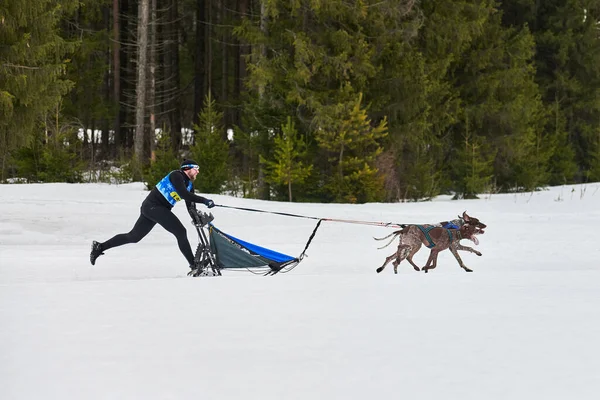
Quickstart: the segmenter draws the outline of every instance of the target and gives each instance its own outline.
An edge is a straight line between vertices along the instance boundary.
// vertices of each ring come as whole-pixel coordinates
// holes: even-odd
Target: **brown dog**
[[[458,229],[466,223],[469,222],[469,224],[474,225],[476,228],[474,235],[480,235],[485,233],[484,229],[488,226],[481,222],[478,218],[470,216],[465,211],[462,215],[457,217],[459,218],[449,221],[443,221],[436,224],[426,224],[420,225],[426,228],[433,227],[443,227],[447,229]],[[391,237],[393,238],[385,245],[377,249],[381,249],[387,247],[395,238],[397,236],[401,235],[402,230],[397,230],[386,236],[381,238],[373,238],[376,240],[384,240]],[[479,244],[477,238],[473,235],[472,241],[477,245]],[[416,224],[401,224],[402,229],[412,225],[418,225]]]
[[[406,258],[416,271],[420,271],[419,267],[413,262],[412,258],[420,249],[424,243],[431,250],[430,255],[424,268],[425,272],[436,267],[438,253],[449,248],[462,268],[469,273],[473,271],[466,267],[458,254],[458,250],[468,251],[481,256],[482,254],[470,247],[460,245],[460,240],[467,239],[474,241],[477,245],[478,242],[475,236],[476,232],[483,232],[483,229],[470,222],[471,218],[466,213],[462,213],[465,218],[464,223],[459,229],[446,229],[442,227],[438,227],[421,225],[408,225],[401,230],[393,233],[401,236],[400,242],[397,251],[393,254],[387,257],[383,265],[376,270],[379,274],[389,262],[393,260],[394,272],[397,273],[397,268],[400,262]],[[478,221],[484,228],[485,225]]]

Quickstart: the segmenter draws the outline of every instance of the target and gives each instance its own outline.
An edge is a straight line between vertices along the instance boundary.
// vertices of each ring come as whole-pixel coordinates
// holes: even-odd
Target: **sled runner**
[[[256,245],[230,235],[216,228],[212,223],[214,216],[192,208],[189,210],[192,221],[197,230],[199,238],[199,243],[196,250],[194,263],[196,267],[187,275],[194,276],[220,276],[222,270],[246,270],[258,274],[273,275],[279,272],[287,272],[299,264],[301,257],[297,258]]]

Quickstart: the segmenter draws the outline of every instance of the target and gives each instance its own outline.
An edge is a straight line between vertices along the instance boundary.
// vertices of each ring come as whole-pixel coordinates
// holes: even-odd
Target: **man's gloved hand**
[[[195,206],[190,206],[188,209],[189,214],[192,219],[192,223],[195,224],[195,225],[200,223],[201,221],[198,211]]]
[[[213,200],[207,199],[204,204],[209,208],[209,209],[214,207],[215,205],[216,204],[212,201]]]

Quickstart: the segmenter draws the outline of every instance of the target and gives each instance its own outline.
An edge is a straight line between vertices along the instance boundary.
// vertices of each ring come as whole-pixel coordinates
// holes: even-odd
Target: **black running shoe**
[[[190,264],[189,269],[190,267],[190,270],[187,275],[190,276],[194,277],[198,276],[199,271],[197,267],[193,264]]]
[[[99,256],[104,254],[102,251],[102,247],[100,243],[96,241],[93,241],[91,248],[90,257],[90,261],[92,265],[95,265],[96,260]]]

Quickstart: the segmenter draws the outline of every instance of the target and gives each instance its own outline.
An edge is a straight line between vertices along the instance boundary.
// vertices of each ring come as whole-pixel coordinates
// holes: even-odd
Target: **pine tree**
[[[74,87],[64,98],[63,114],[66,121],[71,121],[78,124],[82,129],[90,129],[94,134],[91,138],[92,161],[96,160],[98,154],[107,159],[109,144],[109,126],[116,110],[115,104],[109,101],[110,92],[109,83],[109,44],[108,18],[105,0],[83,0],[77,12],[69,18],[62,21],[60,35],[66,39],[78,42],[78,47],[67,65],[67,78],[74,83]],[[95,133],[100,130],[102,131],[101,136]],[[101,142],[100,146],[96,146],[96,142]],[[89,142],[85,137],[85,144]]]
[[[58,34],[58,25],[62,17],[74,10],[79,3],[74,0],[24,0],[4,2],[0,6],[0,158],[2,174],[0,180],[4,180],[11,153],[17,147],[32,142],[41,128],[45,115],[52,110],[56,109],[62,97],[72,88],[73,83],[65,79],[65,70],[69,55],[75,48],[75,44],[64,40]]]
[[[526,26],[519,29],[503,27],[501,21],[501,12],[491,12],[479,35],[475,37],[465,51],[455,69],[455,85],[460,94],[460,109],[452,138],[452,148],[460,148],[465,139],[461,132],[471,131],[471,145],[478,145],[478,156],[483,167],[493,161],[495,182],[503,191],[516,187],[530,189],[547,183],[548,160],[554,144],[542,134],[544,113],[538,86],[535,82],[535,70],[533,60],[535,48],[533,37]],[[468,188],[463,184],[453,188],[459,192]],[[473,196],[472,192],[463,195]]]
[[[361,107],[363,94],[359,94],[358,99],[352,103],[334,106],[332,110],[325,110],[316,121],[319,127],[316,133],[316,139],[322,149],[326,151],[331,169],[325,178],[327,190],[334,201],[354,203],[358,202],[379,201],[383,198],[383,177],[378,175],[378,170],[374,166],[376,157],[381,153],[380,141],[387,135],[387,122],[385,118],[373,127],[365,109]]]
[[[538,20],[543,22],[538,26],[541,30],[537,36],[539,50],[538,55],[538,64],[544,63],[546,68],[540,68],[540,81],[544,84],[545,98],[559,121],[565,124],[557,129],[557,140],[562,142],[553,156],[555,160],[561,160],[564,168],[560,171],[553,169],[553,184],[564,183],[564,179],[571,182],[574,176],[580,181],[589,167],[589,152],[594,150],[592,144],[595,139],[595,131],[600,115],[600,104],[598,91],[600,87],[600,41],[598,37],[598,22],[600,18],[600,6],[597,1],[564,0],[562,1],[550,0],[545,2],[538,12]],[[576,174],[573,174],[572,162],[577,164]],[[570,152],[574,157],[570,160],[565,158]]]
[[[456,157],[452,159],[450,164],[452,169],[455,191],[455,198],[477,198],[477,194],[482,193],[489,189],[493,174],[493,157],[489,156],[490,150],[486,148],[483,137],[476,137],[470,129],[468,115],[466,118],[466,129],[463,136],[463,145],[456,150]]]
[[[255,121],[252,125],[257,129],[247,129],[265,137],[269,129],[282,125],[289,114],[293,116],[299,133],[307,138],[308,152],[312,156],[315,171],[306,187],[309,192],[297,193],[302,197],[331,199],[332,193],[324,187],[322,176],[327,176],[328,162],[314,141],[325,121],[337,118],[340,105],[353,104],[360,92],[369,102],[376,101],[376,108],[370,111],[374,120],[381,121],[386,114],[381,110],[390,103],[386,83],[392,78],[393,62],[404,59],[407,41],[413,37],[419,24],[419,14],[413,0],[347,2],[343,0],[331,0],[324,2],[260,2],[261,10],[255,9],[255,20],[248,20],[235,31],[242,40],[255,44],[255,51],[249,59],[247,84],[250,91],[245,109]],[[394,80],[393,88],[398,89],[405,80]],[[260,151],[267,158],[270,148]],[[402,104],[410,104],[411,99],[404,99]],[[385,76],[377,76],[385,68]]]
[[[267,171],[266,178],[269,183],[277,185],[285,185],[288,193],[288,201],[292,202],[292,183],[302,184],[311,173],[313,165],[305,165],[302,160],[306,154],[306,144],[302,137],[298,137],[294,124],[289,116],[286,125],[283,125],[281,134],[276,135],[274,139],[274,160],[270,161],[263,158],[261,160],[266,166]]]
[[[559,185],[571,182],[577,173],[577,166],[575,162],[575,150],[573,145],[569,138],[569,134],[567,128],[567,119],[558,99],[558,92],[556,96],[554,103],[550,105],[549,117],[547,121],[546,128],[550,141],[554,144],[552,153],[550,155],[550,166],[549,171],[550,175],[549,182],[550,185]]]
[[[194,145],[190,148],[192,158],[197,161],[200,167],[200,172],[196,180],[196,188],[205,193],[220,193],[225,182],[230,177],[229,166],[229,144],[224,137],[224,130],[222,124],[222,113],[217,110],[215,102],[210,94],[205,97],[204,107],[199,116],[199,123],[194,126]]]
[[[481,37],[490,15],[494,13],[493,0],[476,1],[460,0],[449,2],[445,0],[433,0],[421,3],[422,23],[414,46],[417,52],[413,57],[415,68],[412,74],[414,78],[408,83],[405,97],[413,102],[403,103],[401,98],[395,98],[395,103],[401,105],[403,111],[408,110],[408,119],[398,118],[402,125],[400,129],[395,126],[390,127],[391,136],[389,145],[397,156],[397,174],[401,182],[401,191],[403,198],[416,199],[431,198],[441,191],[445,192],[453,188],[453,177],[447,173],[449,164],[454,162],[453,150],[462,147],[461,134],[466,131],[460,120],[464,106],[461,97],[461,64],[469,57],[465,54],[477,38]]]
[[[587,178],[588,181],[593,181],[597,182],[600,181],[600,123],[597,128],[596,141],[595,139],[593,150],[590,170],[589,170]]]
[[[176,152],[172,148],[170,135],[164,131],[158,139],[155,151],[155,158],[146,171],[144,175],[145,184],[147,189],[150,190],[170,171],[179,169],[180,163]]]
[[[593,157],[596,129],[600,115],[600,104],[598,91],[600,87],[600,41],[598,37],[598,24],[600,20],[600,3],[596,0],[546,0],[542,2],[531,0],[511,0],[502,2],[505,24],[515,26],[527,24],[532,31],[536,45],[535,61],[536,69],[536,81],[540,87],[543,101],[547,114],[544,129],[545,141],[553,143],[549,183],[554,185],[584,179]]]

